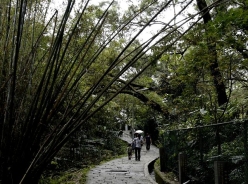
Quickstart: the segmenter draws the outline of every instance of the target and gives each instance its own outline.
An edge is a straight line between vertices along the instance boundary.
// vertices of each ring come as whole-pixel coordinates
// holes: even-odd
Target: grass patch
[[[177,184],[179,183],[177,179],[177,176],[172,172],[161,172],[160,169],[160,159],[157,159],[155,163],[154,164],[154,170],[155,174],[156,182],[160,184]]]

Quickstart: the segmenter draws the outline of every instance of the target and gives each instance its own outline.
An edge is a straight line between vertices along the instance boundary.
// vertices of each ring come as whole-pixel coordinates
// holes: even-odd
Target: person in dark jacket
[[[145,138],[146,146],[146,150],[149,150],[150,148],[151,143],[152,145],[150,134],[149,136],[148,132]]]

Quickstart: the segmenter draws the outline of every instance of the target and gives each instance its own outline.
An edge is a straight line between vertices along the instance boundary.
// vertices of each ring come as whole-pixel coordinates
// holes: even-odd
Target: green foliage
[[[160,159],[157,159],[154,164],[154,169],[155,175],[158,175],[156,176],[155,177],[157,182],[160,183],[171,183],[176,182],[178,181],[178,177],[175,173],[171,172],[161,172],[160,169]]]
[[[118,158],[126,154],[126,151],[127,143],[117,138],[116,135],[110,134],[109,133],[109,137],[111,137],[111,139],[115,139],[115,141],[110,143],[110,139],[107,138],[103,146],[100,147],[96,145],[94,149],[93,148],[92,147],[86,155],[86,150],[84,150],[83,157],[79,159],[75,159],[71,160],[64,165],[57,166],[59,164],[52,160],[53,164],[54,164],[58,167],[46,171],[39,183],[42,184],[47,184],[45,183],[53,184],[66,183],[68,184],[77,182],[82,184],[86,183],[87,175],[87,174],[91,168],[110,160]],[[68,159],[70,155],[63,155],[64,159]],[[97,149],[98,154],[94,155],[94,150]],[[116,148],[113,150],[114,146]]]
[[[36,184],[45,167],[68,141],[77,138],[73,135],[81,128],[94,136],[98,134],[102,136],[109,132],[103,130],[115,131],[117,123],[110,123],[118,119],[117,115],[112,118],[109,113],[103,114],[98,113],[105,108],[103,107],[120,93],[119,89],[124,87],[119,85],[118,78],[141,58],[136,50],[143,51],[148,46],[137,48],[139,42],[134,39],[128,43],[128,39],[121,38],[121,33],[130,22],[124,22],[119,26],[116,21],[117,16],[116,8],[111,9],[111,5],[102,7],[92,6],[87,7],[83,2],[71,17],[74,1],[69,1],[62,17],[57,17],[56,11],[50,20],[45,19],[47,9],[37,9],[33,8],[41,4],[37,1],[27,5],[25,0],[11,6],[5,0],[1,12],[1,48],[0,57],[2,58],[0,79],[1,85],[1,111],[0,118],[1,134],[0,144],[1,148],[0,159],[5,161],[0,167],[0,180],[7,183],[14,178],[14,183],[24,182]],[[129,79],[133,80],[139,75],[132,75]],[[99,115],[99,119],[91,117]],[[69,145],[76,142],[73,140]],[[113,147],[109,148],[116,151]],[[36,10],[41,12],[41,15]]]
[[[236,156],[242,156],[244,152],[243,145],[243,143],[241,139],[243,137],[237,137],[236,139],[230,142],[225,142],[221,145],[222,149],[222,154],[218,156],[220,157],[218,158],[225,160],[225,159],[229,159]],[[205,155],[208,159],[217,155],[218,155],[217,148],[218,147],[214,146],[211,151],[207,154]],[[234,161],[235,163],[235,160]]]
[[[30,182],[35,182],[46,166],[60,150],[71,146],[80,135],[76,135],[78,131],[101,145],[91,150],[96,157],[99,149],[107,157],[119,151],[114,145],[122,146],[111,139],[111,135],[126,124],[134,123],[135,128],[144,128],[147,132],[151,127],[154,141],[158,138],[158,130],[161,129],[159,142],[167,141],[171,148],[177,150],[177,146],[170,144],[178,141],[175,134],[163,138],[163,134],[167,129],[190,128],[228,121],[237,118],[245,118],[247,113],[247,54],[247,1],[224,2],[210,12],[211,20],[206,24],[193,20],[194,16],[189,14],[190,25],[196,24],[189,31],[180,26],[175,17],[169,22],[163,16],[163,11],[167,12],[172,5],[166,5],[167,1],[150,1],[145,0],[137,4],[132,4],[126,12],[121,12],[117,4],[113,3],[109,9],[105,9],[109,4],[104,2],[86,7],[81,3],[75,13],[71,13],[72,4],[69,4],[62,17],[58,17],[56,12],[49,22],[46,16],[45,2],[31,1],[27,3],[9,5],[10,1],[3,1],[2,5],[0,23],[1,30],[0,41],[1,73],[0,77],[1,91],[1,112],[0,117],[1,137],[0,142],[1,148],[0,159],[6,161],[0,167],[0,180],[6,176],[6,180],[13,178],[19,181],[25,175]],[[161,39],[153,45],[158,37],[154,37],[147,44],[133,36],[137,31],[160,23],[162,28],[160,33]],[[181,135],[186,141],[179,142],[178,146],[188,146],[195,147],[200,143],[196,141],[197,133]],[[222,154],[231,155],[227,152],[238,154],[227,142],[240,147],[239,143],[225,137],[226,142],[222,144],[226,151]],[[218,85],[224,83],[224,91],[228,96],[228,101],[220,106],[218,92]],[[185,2],[175,1],[175,7],[186,6]],[[212,154],[218,150],[216,146],[208,154]],[[206,137],[213,136],[205,131]],[[52,166],[59,167],[55,161]],[[68,175],[63,181],[73,176]],[[137,91],[145,88],[149,90],[143,91]],[[198,154],[196,150],[190,154]],[[161,10],[162,14],[156,15]],[[154,112],[158,110],[161,114]]]

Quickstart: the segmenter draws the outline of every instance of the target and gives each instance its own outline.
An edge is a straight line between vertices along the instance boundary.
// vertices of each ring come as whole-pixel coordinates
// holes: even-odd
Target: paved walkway
[[[140,161],[135,161],[135,156],[133,153],[131,161],[130,159],[129,161],[127,156],[107,162],[101,165],[96,166],[96,167],[91,169],[88,174],[87,176],[87,180],[86,184],[156,184],[156,183],[151,177],[148,171],[148,164],[152,161],[159,157],[159,149],[152,145],[149,151],[146,151],[145,146],[145,144],[142,148],[141,153],[141,157]],[[130,143],[131,143],[131,137],[129,136],[129,132],[124,132],[123,136],[121,138],[126,141]]]

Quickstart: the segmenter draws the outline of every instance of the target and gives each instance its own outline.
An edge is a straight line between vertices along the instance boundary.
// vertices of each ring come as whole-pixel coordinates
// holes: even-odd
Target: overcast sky
[[[54,12],[54,8],[58,10],[60,15],[62,15],[64,9],[68,1],[69,0],[52,0],[52,11],[50,12]],[[174,16],[174,10],[172,4],[171,5],[171,9],[167,9],[163,14],[161,20],[163,22],[169,22]],[[161,26],[162,25],[153,25],[153,27],[145,30],[143,35],[146,35],[141,37],[146,38],[141,40],[145,40],[153,34],[157,32]],[[138,5],[138,1],[136,0],[115,0],[120,4],[121,10],[123,10],[124,11],[128,9],[128,5],[130,5],[130,3],[136,3],[136,1]],[[90,3],[96,4],[96,5],[103,1],[107,2],[105,1],[107,0],[90,0]],[[176,13],[180,11],[180,6],[177,6],[175,10],[175,14]],[[192,5],[190,9],[188,9],[188,12],[193,13],[194,11],[192,7]],[[178,17],[176,21],[178,21],[184,17],[181,16],[179,17]],[[78,2],[82,2],[82,0],[77,0]],[[172,25],[174,22],[171,23],[171,24]],[[111,2],[111,0],[108,1]],[[76,5],[75,7],[77,7]]]

